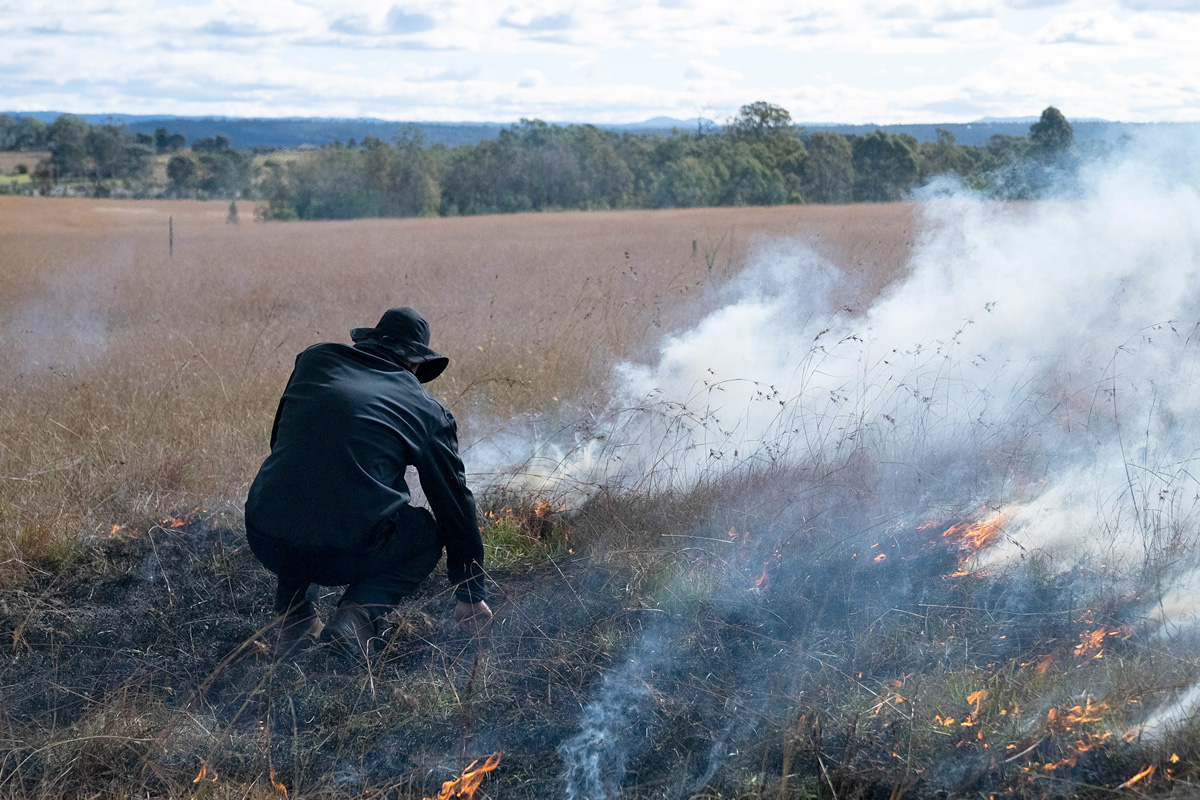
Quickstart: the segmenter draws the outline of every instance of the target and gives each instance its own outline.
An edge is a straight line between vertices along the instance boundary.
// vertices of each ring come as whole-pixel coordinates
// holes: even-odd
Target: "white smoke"
[[[17,375],[48,370],[77,370],[104,356],[109,347],[112,310],[125,287],[132,260],[132,249],[126,245],[117,247],[86,265],[49,274],[42,280],[42,285],[20,300],[0,329],[0,366],[10,379]]]
[[[652,696],[647,680],[650,671],[665,662],[664,652],[656,637],[650,636],[642,639],[637,650],[629,656],[624,667],[606,676],[597,699],[584,708],[580,733],[559,745],[557,750],[567,766],[565,782],[567,800],[602,800],[617,795],[626,771],[631,727]]]
[[[916,461],[933,452],[989,453],[1008,440],[1021,439],[1045,461],[1035,471],[1005,478],[1029,483],[1057,509],[1087,510],[1087,519],[1127,492],[1134,524],[1117,526],[1138,536],[1125,547],[1137,549],[1153,521],[1142,515],[1147,498],[1190,479],[1183,471],[1195,452],[1195,327],[1200,318],[1196,279],[1200,264],[1200,199],[1194,186],[1164,176],[1147,163],[1130,162],[1096,171],[1079,198],[1005,205],[963,193],[924,203],[924,231],[914,250],[908,276],[878,299],[863,317],[829,309],[837,271],[802,241],[761,242],[747,270],[727,287],[728,301],[690,330],[664,340],[654,364],[623,364],[616,372],[613,402],[605,416],[575,430],[570,442],[551,436],[537,448],[518,477],[525,485],[568,492],[598,485],[686,485],[706,476],[782,461],[801,462],[867,446],[880,458]],[[1023,519],[1033,543],[1077,546],[1087,521],[1068,531],[1048,517],[1050,507]]]
[[[861,315],[829,308],[839,272],[801,239],[760,242],[746,271],[726,286],[727,301],[691,329],[663,340],[654,362],[617,368],[608,412],[521,453],[522,468],[508,474],[520,486],[579,499],[600,485],[646,489],[679,486],[774,464],[828,463],[853,453],[922,471],[924,496],[893,498],[917,512],[925,503],[963,510],[980,503],[1011,508],[1005,539],[987,557],[998,563],[1030,551],[1044,551],[1064,567],[1079,557],[1092,556],[1112,571],[1161,566],[1168,552],[1173,558],[1155,614],[1166,633],[1200,619],[1200,575],[1194,560],[1200,508],[1200,389],[1196,381],[1200,349],[1200,198],[1195,167],[1174,160],[1181,151],[1142,143],[1129,148],[1144,155],[1097,165],[1082,177],[1075,195],[1033,203],[999,203],[965,192],[940,192],[923,204],[923,231],[913,251],[908,274]],[[584,731],[563,751],[574,754],[606,729],[584,720]],[[1200,699],[1195,691],[1155,722],[1185,716]],[[503,450],[510,457],[529,440],[514,435]]]

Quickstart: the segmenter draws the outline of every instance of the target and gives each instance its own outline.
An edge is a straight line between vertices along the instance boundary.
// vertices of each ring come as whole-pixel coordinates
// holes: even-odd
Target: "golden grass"
[[[389,305],[414,305],[431,320],[434,346],[452,357],[449,373],[428,387],[459,415],[468,441],[474,416],[497,418],[597,396],[614,359],[644,355],[661,334],[692,321],[711,301],[704,289],[741,268],[755,236],[797,236],[811,239],[852,276],[858,299],[871,296],[901,271],[914,233],[913,210],[903,205],[566,213],[462,218],[254,224],[251,203],[241,203],[242,225],[226,225],[227,202],[128,201],[0,197],[0,555],[0,579],[13,580],[34,566],[69,561],[82,541],[210,503],[239,503],[265,452],[272,413],[296,353],[316,341],[348,341],[349,328],[372,324]],[[174,257],[168,255],[168,218],[174,220]]]

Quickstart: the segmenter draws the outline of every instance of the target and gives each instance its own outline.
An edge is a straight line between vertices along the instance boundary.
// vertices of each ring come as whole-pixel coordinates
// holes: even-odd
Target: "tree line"
[[[936,142],[918,142],[915,137],[878,130],[864,136],[798,129],[785,109],[763,101],[744,105],[721,129],[678,130],[669,136],[608,132],[589,125],[554,125],[527,119],[474,146],[426,145],[418,131],[403,132],[391,143],[372,137],[298,153],[270,154],[256,166],[253,153],[234,149],[222,135],[196,140],[187,149],[182,136],[160,129],[153,135],[128,136],[116,125],[93,125],[67,114],[49,124],[0,116],[0,149],[48,149],[51,155],[34,170],[41,185],[53,180],[91,181],[97,187],[116,181],[146,191],[156,156],[166,156],[166,186],[156,189],[162,197],[257,198],[261,218],[278,220],[478,214],[567,209],[605,209],[900,201],[937,176],[950,175],[967,186],[1005,198],[1033,198],[1089,155],[1075,145],[1072,126],[1057,108],[1047,108],[1025,137],[996,135],[982,147],[958,145],[952,133],[939,129]]]

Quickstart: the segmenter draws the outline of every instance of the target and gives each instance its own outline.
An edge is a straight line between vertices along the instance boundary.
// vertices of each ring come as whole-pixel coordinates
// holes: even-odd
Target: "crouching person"
[[[351,656],[367,658],[379,618],[417,588],[446,550],[448,575],[456,596],[455,620],[468,632],[485,625],[493,615],[483,597],[483,551],[473,497],[465,482],[454,418],[421,385],[441,375],[449,360],[430,348],[428,323],[412,308],[387,310],[375,328],[356,328],[350,333],[354,344],[320,343],[300,353],[279,404],[270,438],[271,451],[249,490],[245,511],[248,544],[261,563],[279,578],[274,610],[282,616],[277,652],[283,655],[323,638]],[[348,586],[328,626],[323,626],[314,605],[316,586]],[[404,471],[415,465],[432,511],[412,506]]]

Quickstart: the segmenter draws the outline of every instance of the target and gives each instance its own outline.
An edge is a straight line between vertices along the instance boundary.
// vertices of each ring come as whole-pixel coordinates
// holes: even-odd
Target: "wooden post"
[[[169,216],[169,257],[173,257],[173,216]]]

